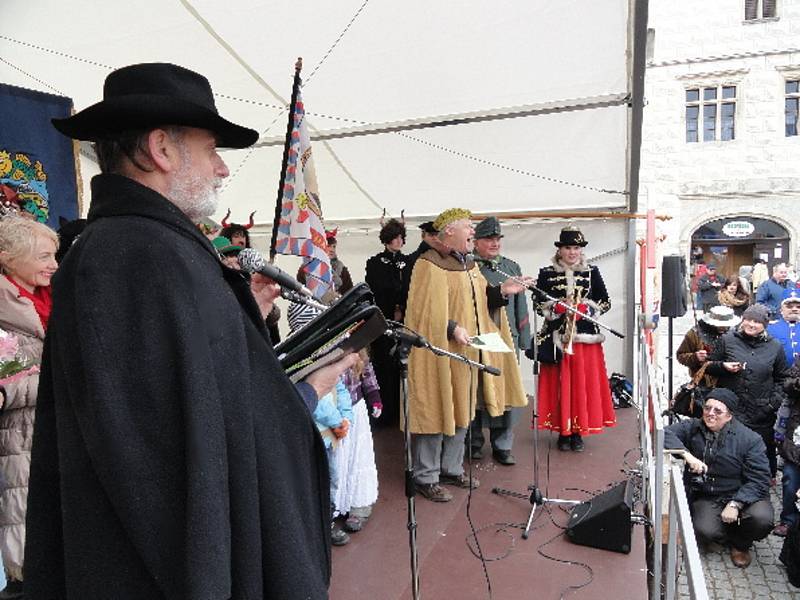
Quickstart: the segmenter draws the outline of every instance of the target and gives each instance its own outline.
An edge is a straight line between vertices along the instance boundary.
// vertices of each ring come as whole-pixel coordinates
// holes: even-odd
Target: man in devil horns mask
[[[295,387],[286,377],[268,341],[262,315],[275,295],[271,285],[251,289],[240,272],[223,265],[211,244],[193,223],[216,210],[216,189],[229,173],[216,147],[244,148],[256,142],[258,132],[224,120],[217,112],[209,82],[199,74],[171,64],[155,63],[124,67],[107,75],[103,100],[69,118],[53,120],[57,130],[75,139],[95,141],[101,174],[92,179],[92,200],[86,229],[62,262],[53,284],[54,308],[45,345],[31,463],[24,595],[32,600],[113,598],[119,600],[167,598],[284,599],[326,599],[330,573],[328,473],[324,447],[309,410],[353,361],[353,354]]]

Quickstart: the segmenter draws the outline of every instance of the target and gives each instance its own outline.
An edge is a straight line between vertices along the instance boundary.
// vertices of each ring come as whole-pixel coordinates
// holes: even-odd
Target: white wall
[[[664,242],[665,252],[688,253],[691,233],[705,221],[741,214],[772,218],[786,225],[792,238],[790,254],[795,263],[798,255],[796,218],[800,189],[800,138],[784,136],[784,80],[800,75],[800,0],[783,0],[778,3],[778,19],[747,24],[743,21],[744,3],[724,0],[709,0],[701,4],[685,2],[655,2],[650,5],[650,28],[655,30],[653,56],[646,73],[646,106],[644,112],[641,177],[642,192],[641,203],[674,218],[658,227],[667,236]],[[736,140],[724,142],[685,143],[685,88],[717,83],[737,85]]]

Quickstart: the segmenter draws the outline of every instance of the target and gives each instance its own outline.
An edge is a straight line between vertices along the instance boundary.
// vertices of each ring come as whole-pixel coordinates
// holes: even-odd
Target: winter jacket
[[[705,311],[707,307],[719,305],[718,293],[722,286],[722,279],[716,274],[713,279],[707,272],[698,281],[698,290],[701,295],[701,302]]]
[[[29,472],[35,410],[40,375],[36,373],[20,378],[3,387],[4,399],[0,420],[0,549],[8,576],[18,580],[22,579]],[[45,333],[39,317],[30,300],[19,296],[18,288],[0,275],[0,328],[18,337],[19,353],[36,363],[40,363]]]
[[[778,451],[785,460],[800,465],[800,364],[796,363],[787,372],[787,376],[784,382],[784,388],[787,398],[779,413],[779,422],[776,426],[776,431],[780,432],[780,437],[776,435],[776,439],[780,441],[778,445]]]
[[[375,303],[388,319],[394,319],[395,311],[400,309],[404,275],[404,271],[407,264],[406,256],[400,252],[392,252],[387,249],[380,253],[369,258],[366,263],[365,281],[373,292]]]
[[[687,489],[692,500],[699,498],[719,498],[725,501],[735,500],[747,505],[769,497],[770,473],[765,444],[759,435],[741,423],[734,417],[719,433],[715,441],[707,443],[708,431],[701,419],[695,418],[681,421],[665,428],[664,447],[670,449],[685,449],[709,466],[705,477],[697,476],[686,469],[684,473]]]
[[[772,318],[776,317],[779,313],[780,306],[785,288],[788,289],[795,287],[795,282],[787,278],[782,283],[778,283],[775,279],[771,277],[761,284],[758,288],[756,294],[756,303],[765,304],[770,310],[770,314]]]
[[[775,422],[775,415],[784,398],[783,383],[787,368],[784,350],[780,342],[769,336],[766,332],[756,337],[749,337],[737,329],[728,332],[721,337],[709,356],[708,373],[719,377],[717,385],[731,390],[738,396],[739,404],[734,413],[742,422],[754,429],[771,429]],[[737,373],[731,373],[723,367],[722,362],[737,362],[746,363],[745,369]]]
[[[323,435],[323,440],[327,448],[332,444],[333,438],[329,435],[324,434],[327,430],[339,427],[346,418],[351,424],[353,420],[352,405],[352,401],[349,393],[341,378],[337,382],[333,391],[320,399],[313,413],[313,417],[317,425],[317,427]]]
[[[696,352],[705,349],[710,354],[721,335],[716,328],[708,325],[701,320],[697,325],[688,331],[676,352],[676,357],[679,363],[685,366],[689,369],[690,376],[693,377],[702,365],[695,355]],[[701,385],[708,387],[715,387],[717,378],[706,373]]]

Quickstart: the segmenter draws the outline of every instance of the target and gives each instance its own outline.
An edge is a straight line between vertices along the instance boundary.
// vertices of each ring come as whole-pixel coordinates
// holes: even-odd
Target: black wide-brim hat
[[[217,110],[210,84],[205,77],[191,70],[169,63],[142,63],[121,68],[109,74],[104,83],[103,100],[67,118],[51,120],[58,132],[79,140],[98,141],[111,138],[123,131],[173,125],[195,127],[215,133],[219,147],[242,148],[250,146],[258,140],[258,131],[235,124],[221,117]]]

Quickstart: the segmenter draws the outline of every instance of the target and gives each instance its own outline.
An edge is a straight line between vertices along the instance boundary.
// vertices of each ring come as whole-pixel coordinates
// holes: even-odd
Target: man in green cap
[[[483,428],[489,428],[493,456],[498,463],[508,466],[515,464],[515,459],[511,451],[513,443],[513,426],[518,421],[522,408],[507,407],[501,416],[490,417],[479,397],[476,415],[471,425],[470,448],[472,459],[482,459],[482,449],[484,442]],[[502,236],[500,221],[494,216],[485,219],[476,226],[474,238],[474,251],[482,274],[490,285],[499,285],[510,276],[522,277],[521,267],[514,261],[501,255]],[[508,303],[505,308],[511,335],[517,353],[530,347],[530,332],[527,302],[524,294],[516,294],[508,298]],[[496,310],[489,313],[496,325],[500,326],[500,311]]]

